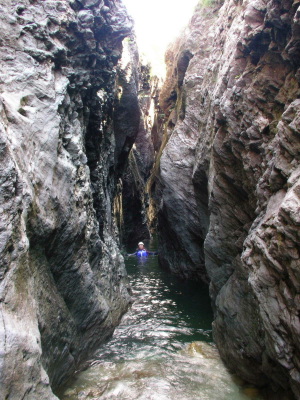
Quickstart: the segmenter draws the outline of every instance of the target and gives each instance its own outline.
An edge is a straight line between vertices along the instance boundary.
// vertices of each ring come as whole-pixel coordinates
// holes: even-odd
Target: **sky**
[[[135,27],[140,53],[146,60],[150,60],[152,65],[154,74],[163,75],[164,71],[163,64],[165,50],[170,42],[176,38],[181,31],[188,23],[199,0],[186,0],[182,1],[176,0],[122,0],[129,13],[133,18],[135,22]]]

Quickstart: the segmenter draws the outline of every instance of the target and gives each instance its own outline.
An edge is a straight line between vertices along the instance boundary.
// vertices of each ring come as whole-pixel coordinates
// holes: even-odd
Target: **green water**
[[[259,399],[255,389],[239,387],[224,366],[212,341],[211,331],[212,315],[207,287],[195,282],[182,282],[159,268],[156,256],[152,256],[142,262],[135,257],[128,257],[125,262],[129,278],[132,286],[134,302],[129,312],[124,316],[121,324],[115,331],[113,338],[101,347],[86,370],[77,374],[73,381],[60,397],[63,400],[115,400],[137,399],[146,400],[234,400]],[[150,243],[149,249],[154,249],[155,243]]]

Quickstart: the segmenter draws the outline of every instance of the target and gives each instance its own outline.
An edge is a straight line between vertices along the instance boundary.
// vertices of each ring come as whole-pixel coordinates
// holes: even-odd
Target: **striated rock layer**
[[[154,124],[155,112],[155,100],[157,96],[159,80],[156,77],[150,78],[150,65],[141,65],[139,77],[139,95],[138,95],[141,113],[139,130],[133,147],[129,155],[128,162],[124,171],[120,188],[120,193],[115,206],[121,240],[121,242],[128,247],[135,247],[139,241],[149,239],[150,235],[149,225],[147,215],[149,204],[149,200],[146,188],[146,183],[154,162],[154,147],[152,137],[152,128]]]
[[[160,104],[169,116],[164,137],[165,144],[160,161],[155,194],[158,199],[158,221],[160,232],[162,262],[175,272],[188,277],[196,276],[205,280],[207,271],[215,313],[213,328],[214,336],[222,357],[230,369],[249,381],[262,386],[270,384],[275,389],[292,390],[296,398],[300,398],[300,342],[299,299],[300,171],[300,89],[300,2],[290,0],[227,0],[222,4],[216,2],[210,7],[198,8],[185,32],[169,49],[166,55],[168,70],[167,79],[161,94]]]
[[[0,286],[0,397],[12,399],[55,399],[53,392],[80,364],[96,346],[110,336],[128,306],[130,299],[123,260],[116,243],[117,233],[112,213],[112,208],[117,183],[139,128],[140,112],[137,96],[138,59],[133,38],[125,40],[126,55],[123,51],[122,40],[131,34],[132,25],[120,0],[82,0],[78,1],[28,0],[1,0],[0,11],[1,46],[0,83],[0,215]]]

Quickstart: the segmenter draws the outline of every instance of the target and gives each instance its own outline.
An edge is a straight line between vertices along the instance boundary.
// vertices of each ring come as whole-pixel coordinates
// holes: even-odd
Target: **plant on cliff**
[[[195,11],[199,11],[201,9],[206,7],[210,7],[214,5],[220,5],[224,3],[224,0],[200,0],[197,5],[195,9]]]

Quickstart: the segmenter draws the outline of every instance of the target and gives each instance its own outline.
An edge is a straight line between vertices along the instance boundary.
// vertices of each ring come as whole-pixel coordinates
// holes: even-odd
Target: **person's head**
[[[144,243],[143,242],[139,242],[138,244],[138,248],[141,250],[144,249]]]

